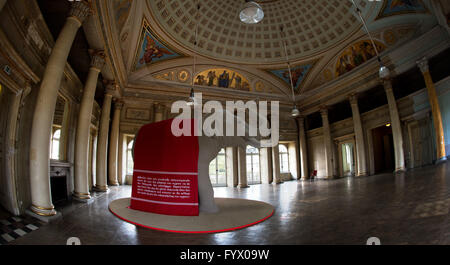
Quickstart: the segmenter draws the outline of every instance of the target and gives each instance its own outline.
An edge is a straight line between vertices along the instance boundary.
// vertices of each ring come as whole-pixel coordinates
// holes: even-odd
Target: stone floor
[[[369,237],[378,237],[383,244],[450,244],[450,162],[441,165],[414,170],[398,176],[389,174],[360,178],[348,178],[331,181],[301,182],[293,181],[278,185],[257,185],[247,189],[215,188],[216,197],[233,197],[260,200],[273,204],[276,208],[275,215],[263,223],[242,230],[224,233],[192,235],[168,233],[144,229],[122,221],[112,215],[108,210],[108,205],[112,200],[130,196],[131,187],[113,187],[109,193],[97,196],[95,201],[86,205],[74,204],[63,209],[63,220],[42,227],[38,230],[12,242],[12,244],[65,244],[69,237],[78,237],[84,245],[97,244],[156,244],[160,245],[175,244],[189,245],[193,244],[204,245],[224,244],[231,245],[240,244],[244,245],[281,244],[353,244],[364,245]]]

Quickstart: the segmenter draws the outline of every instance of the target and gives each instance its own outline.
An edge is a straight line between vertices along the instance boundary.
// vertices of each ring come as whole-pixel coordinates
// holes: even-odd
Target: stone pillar
[[[444,130],[443,128],[441,112],[435,86],[430,72],[427,59],[423,58],[417,62],[418,65],[424,77],[426,86],[428,91],[428,95],[431,107],[436,138],[437,156],[437,162],[441,162],[447,160],[445,145]]]
[[[105,63],[103,51],[98,51],[93,54],[91,65],[83,93],[78,119],[76,135],[75,154],[75,168],[74,191],[74,199],[85,202],[91,198],[89,191],[89,181],[88,170],[90,128],[92,117],[92,112],[99,74]]]
[[[263,184],[271,184],[273,180],[273,175],[272,158],[271,160],[272,153],[271,148],[261,148],[260,151],[260,159],[261,175],[261,179]]]
[[[100,127],[98,139],[97,154],[96,179],[96,183],[95,190],[104,192],[108,190],[107,181],[107,156],[108,144],[109,126],[112,96],[111,92],[107,91],[105,95],[102,110],[100,122]],[[114,86],[113,83],[108,86]]]
[[[109,168],[108,172],[109,180],[109,184],[112,186],[119,186],[118,177],[118,147],[119,143],[120,123],[121,111],[123,107],[123,103],[119,101],[115,101],[115,108],[111,130],[109,147]]]
[[[227,147],[226,150],[226,160],[227,182],[227,186],[230,187],[236,187],[238,184],[238,165],[237,152],[237,148],[233,147]]]
[[[157,103],[159,104],[155,104],[155,109],[154,107],[155,113],[154,118],[154,122],[159,122],[164,120],[164,118],[165,106],[163,104]]]
[[[239,147],[237,148],[238,162],[238,170],[239,182],[238,187],[241,188],[248,188],[247,174],[246,159],[246,149],[243,147]]]
[[[353,115],[354,130],[355,134],[357,162],[357,171],[356,176],[367,176],[366,155],[364,137],[361,118],[358,103],[357,96],[358,95],[354,94],[349,97]]]
[[[274,147],[272,147],[272,155],[273,179],[273,184],[280,184],[283,182],[281,178],[280,163],[279,147],[278,145]]]
[[[393,91],[391,79],[383,79],[383,83],[386,93],[388,101],[390,115],[393,134],[394,147],[395,157],[395,165],[396,167],[395,172],[400,172],[405,171],[405,163],[403,147],[403,140],[401,127],[401,123],[398,111],[397,104]]]
[[[42,216],[53,216],[57,214],[52,203],[50,186],[49,161],[51,131],[53,119],[58,93],[69,53],[77,32],[85,18],[89,15],[90,8],[86,1],[82,1],[73,3],[70,13],[57,39],[52,51],[44,73],[36,103],[31,134],[30,153],[30,167],[31,207],[31,211],[36,214]]]
[[[303,116],[298,119],[299,123],[299,133],[300,153],[301,173],[301,180],[305,180],[309,179],[308,160],[307,146],[307,142],[305,128],[304,124],[305,120]]]
[[[320,112],[322,117],[323,125],[323,130],[324,146],[325,152],[326,170],[326,174],[325,178],[330,180],[333,176],[333,156],[332,143],[330,126],[328,116],[328,110],[326,107],[322,107]]]

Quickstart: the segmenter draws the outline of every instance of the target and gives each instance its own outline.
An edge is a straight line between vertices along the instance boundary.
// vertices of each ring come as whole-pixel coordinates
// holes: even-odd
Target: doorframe
[[[338,147],[339,167],[339,173],[341,177],[346,177],[344,176],[343,167],[342,146],[344,144],[348,143],[352,143],[353,145],[353,159],[355,170],[358,161],[358,157],[356,151],[356,143],[355,134],[353,133],[351,134],[345,135],[334,139],[335,145],[336,143]],[[356,174],[356,169],[355,172]]]

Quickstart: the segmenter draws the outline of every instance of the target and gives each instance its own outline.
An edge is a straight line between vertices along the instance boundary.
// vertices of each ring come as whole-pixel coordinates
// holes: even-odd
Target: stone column
[[[423,58],[417,62],[418,65],[424,77],[426,86],[428,91],[428,95],[431,107],[436,138],[437,156],[437,163],[447,160],[445,145],[444,130],[443,128],[441,112],[435,86],[430,72],[427,59]]]
[[[323,125],[323,130],[324,146],[325,152],[326,170],[326,174],[325,178],[330,179],[333,177],[333,156],[332,143],[330,126],[328,116],[328,110],[326,107],[322,107],[320,111],[322,117]]]
[[[100,122],[100,127],[98,139],[97,154],[96,179],[96,183],[95,190],[104,192],[108,190],[107,181],[107,158],[108,142],[109,126],[111,106],[112,98],[112,94],[109,89],[105,95],[102,110]],[[115,86],[112,82],[109,86]]]
[[[357,176],[366,176],[367,174],[366,159],[366,155],[364,137],[361,118],[358,103],[357,96],[358,95],[354,94],[349,97],[353,115],[354,130],[355,134],[357,162]]]
[[[238,152],[238,169],[239,183],[238,187],[241,188],[248,188],[247,174],[246,159],[246,149],[243,147],[238,147],[237,150],[238,148],[237,154]]]
[[[273,184],[280,184],[283,182],[281,178],[280,164],[279,147],[278,145],[274,147],[272,147],[272,159],[273,165],[272,163],[273,169]]]
[[[303,116],[298,119],[299,123],[299,133],[300,153],[301,173],[301,179],[304,180],[310,179],[309,178],[308,162],[307,143],[305,128],[304,123],[305,121]]]
[[[89,148],[90,128],[92,117],[92,112],[99,74],[105,63],[103,51],[98,51],[93,54],[91,65],[83,93],[78,119],[76,135],[75,154],[75,168],[74,191],[74,199],[85,202],[91,198],[89,191],[89,179],[88,172]]]
[[[163,104],[157,103],[159,104],[155,104],[155,109],[154,107],[155,113],[154,118],[154,122],[159,122],[164,120],[164,118],[165,106]]]
[[[233,147],[227,147],[226,150],[226,160],[227,182],[227,186],[230,187],[236,187],[238,184],[238,165],[237,152],[237,148]]]
[[[109,153],[109,168],[108,172],[109,180],[109,184],[112,186],[119,186],[118,177],[118,148],[120,128],[120,123],[121,111],[123,107],[123,103],[119,101],[115,101],[115,108],[111,130],[109,148],[110,146]]]
[[[77,32],[85,18],[89,15],[90,8],[86,1],[82,1],[73,3],[70,13],[57,39],[52,51],[44,73],[36,103],[31,134],[30,153],[30,167],[31,207],[31,211],[36,214],[42,216],[53,216],[57,214],[52,203],[50,186],[49,161],[51,131],[53,119],[58,93],[69,53]]]
[[[271,148],[261,148],[260,151],[260,159],[261,175],[261,179],[263,184],[271,184],[273,179],[272,158],[271,160],[272,153]]]
[[[383,83],[386,93],[388,101],[390,115],[393,134],[394,147],[395,157],[395,172],[400,172],[405,171],[405,163],[403,147],[403,140],[401,127],[401,123],[398,111],[397,104],[393,91],[391,79],[383,79]]]

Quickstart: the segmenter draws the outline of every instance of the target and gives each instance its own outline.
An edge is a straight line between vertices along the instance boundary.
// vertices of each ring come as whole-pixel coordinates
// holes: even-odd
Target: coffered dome
[[[195,16],[197,14],[196,1],[178,0],[148,0],[147,2],[152,16],[174,41],[189,49],[210,57],[227,61],[246,63],[275,63],[284,61],[284,52],[282,42],[284,37],[280,30],[282,25],[286,34],[290,59],[296,60],[316,55],[327,50],[344,41],[361,28],[361,24],[352,12],[353,8],[351,1],[333,0],[317,0],[313,1],[297,0],[282,1],[278,0],[257,1],[264,8],[265,18],[258,24],[248,25],[239,21],[239,11],[245,1],[229,0],[200,0],[201,8],[196,21]],[[199,38],[198,47],[194,47],[195,33],[195,25],[198,20],[199,26]],[[370,5],[363,1],[359,3],[363,10],[368,9]]]

